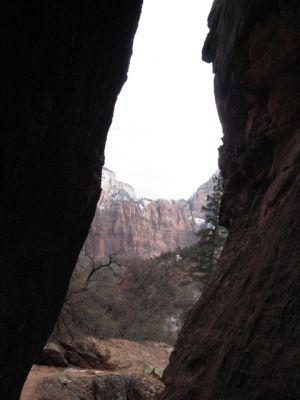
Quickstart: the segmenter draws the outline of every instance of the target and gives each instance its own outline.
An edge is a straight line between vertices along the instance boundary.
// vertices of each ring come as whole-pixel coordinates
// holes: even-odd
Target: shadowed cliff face
[[[300,245],[300,69],[300,4],[295,1],[250,1],[215,0],[209,20],[210,31],[203,52],[204,59],[213,63],[215,74],[215,91],[217,105],[224,132],[224,143],[220,150],[220,166],[225,182],[221,217],[224,224],[230,227],[230,233],[214,278],[199,302],[190,313],[180,335],[164,377],[167,387],[161,400],[276,400],[300,398],[300,273],[299,267]]]
[[[0,269],[0,398],[8,400],[18,399],[21,388],[34,359],[41,349],[52,329],[63,302],[70,276],[90,225],[100,193],[100,180],[106,134],[110,124],[116,98],[126,78],[133,38],[137,25],[142,1],[88,1],[84,2],[38,1],[25,2],[8,0],[0,3],[1,22],[0,33],[2,67],[0,90],[1,129],[0,142]]]

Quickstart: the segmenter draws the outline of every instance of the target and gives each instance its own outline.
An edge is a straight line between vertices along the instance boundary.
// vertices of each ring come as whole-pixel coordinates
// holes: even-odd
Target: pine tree
[[[220,225],[219,220],[220,203],[222,195],[223,187],[221,175],[219,174],[213,178],[213,192],[207,196],[207,204],[203,209],[206,213],[206,227],[198,232],[199,241],[196,246],[197,252],[197,265],[192,270],[192,277],[195,279],[200,280],[203,285],[206,285],[210,278],[211,273],[216,269],[217,262],[225,242],[227,234],[226,229]]]

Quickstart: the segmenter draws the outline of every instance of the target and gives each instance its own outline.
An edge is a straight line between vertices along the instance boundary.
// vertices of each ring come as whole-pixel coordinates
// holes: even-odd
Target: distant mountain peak
[[[128,200],[136,200],[136,197],[134,189],[131,185],[118,181],[115,173],[112,171],[104,167],[102,170],[102,181],[101,183],[103,196],[109,197],[113,200],[117,201]]]

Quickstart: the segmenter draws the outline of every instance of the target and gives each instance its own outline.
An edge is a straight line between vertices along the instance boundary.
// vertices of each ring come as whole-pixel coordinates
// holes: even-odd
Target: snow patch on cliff
[[[114,201],[136,200],[136,196],[133,187],[129,184],[117,181],[116,176],[114,172],[107,169],[108,168],[103,168],[102,173],[102,183],[101,183],[103,195],[101,196],[104,197],[109,198]],[[104,204],[102,204],[102,208],[100,205],[100,209],[104,208]]]
[[[205,219],[201,218],[196,218],[198,217],[194,218],[193,218],[196,225],[199,226],[199,227],[204,225],[205,223]]]

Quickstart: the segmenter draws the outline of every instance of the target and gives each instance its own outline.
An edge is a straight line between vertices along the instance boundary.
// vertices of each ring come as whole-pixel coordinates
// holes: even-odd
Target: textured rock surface
[[[102,192],[85,246],[88,253],[97,257],[110,254],[118,254],[122,255],[148,257],[152,255],[158,255],[165,251],[174,250],[178,247],[185,247],[197,242],[196,234],[204,220],[204,214],[201,207],[206,203],[207,194],[212,190],[211,181],[203,185],[187,200],[161,200],[140,199],[136,198],[134,190],[130,185],[118,182],[114,173],[103,168]]]
[[[89,337],[85,339],[85,345],[93,340],[92,346],[84,347],[88,351],[84,355],[82,342],[73,342],[72,347],[78,343],[80,352],[86,359],[90,359],[91,347],[96,357],[99,352],[111,355],[106,363],[96,369],[90,366],[86,369],[77,368],[81,365],[72,366],[67,368],[52,368],[34,365],[26,382],[20,400],[93,400],[97,399],[102,400],[145,400],[152,399],[161,392],[164,386],[158,376],[167,364],[172,347],[165,344],[149,341],[134,342],[122,339],[99,340]],[[66,359],[68,348],[61,346],[58,350],[52,343],[51,348],[56,348]]]
[[[58,343],[48,342],[44,347],[40,355],[35,361],[36,364],[49,366],[60,367],[75,366],[81,368],[108,369],[112,369],[110,365],[107,363],[111,356],[108,347],[103,345],[99,340],[90,337],[88,338],[82,338],[81,340],[65,341],[61,341]]]
[[[162,382],[150,376],[110,374],[106,373],[104,374],[100,371],[83,371],[70,369],[62,371],[47,371],[43,368],[35,367],[35,374],[45,375],[39,377],[39,381],[33,391],[30,390],[21,397],[21,400],[116,400],[154,400],[163,388]]]
[[[80,1],[64,2],[53,0],[27,2],[5,0],[0,3],[1,24],[0,31],[2,69],[0,79],[1,134],[0,139],[0,320],[0,398],[7,400],[18,399],[24,381],[33,361],[42,348],[52,330],[63,302],[73,268],[88,231],[100,193],[100,180],[106,134],[112,118],[113,108],[118,94],[126,78],[133,37],[136,29],[142,1]]]
[[[225,189],[221,216],[224,223],[231,228],[217,273],[198,304],[191,311],[179,337],[164,377],[167,388],[160,400],[284,400],[294,400],[300,398],[300,274],[299,266],[300,246],[300,72],[300,6],[298,1],[280,1],[216,0],[209,18],[210,32],[204,48],[205,61],[212,61],[215,72],[215,89],[217,105],[224,131],[224,144],[220,150],[220,167],[225,179]]]
[[[83,369],[93,369],[137,372],[142,373],[151,367],[157,369],[164,369],[168,362],[172,347],[166,343],[150,341],[132,341],[124,339],[99,339],[92,337],[82,337],[80,340],[76,339],[58,343],[47,343],[37,364],[46,366],[63,367],[77,367]],[[56,350],[54,354],[59,354],[60,359],[65,361],[65,365],[56,365],[57,358],[52,357],[54,353],[50,353],[47,349]],[[79,357],[75,360],[73,356],[76,352]],[[94,363],[96,359],[97,363]]]

